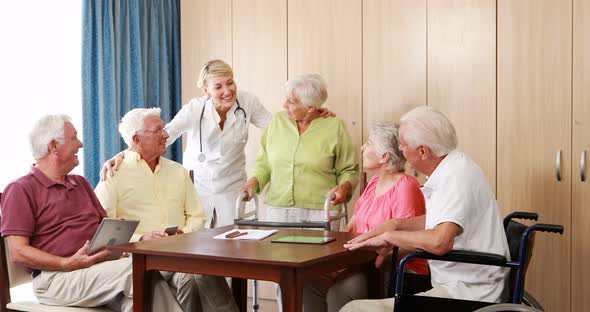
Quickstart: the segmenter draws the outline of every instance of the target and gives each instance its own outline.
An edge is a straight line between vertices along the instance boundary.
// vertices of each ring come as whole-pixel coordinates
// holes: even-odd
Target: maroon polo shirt
[[[5,189],[1,201],[1,209],[2,215],[0,231],[2,236],[16,235],[30,237],[30,245],[51,254],[64,257],[69,257],[78,251],[84,244],[86,240],[91,240],[106,213],[95,195],[91,186],[84,177],[77,175],[66,175],[65,185],[53,181],[47,177],[39,170],[33,166],[30,173],[9,184]]]

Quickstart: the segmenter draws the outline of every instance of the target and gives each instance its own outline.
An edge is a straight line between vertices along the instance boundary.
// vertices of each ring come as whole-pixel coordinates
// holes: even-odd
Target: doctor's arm
[[[175,142],[182,134],[190,130],[196,122],[197,123],[201,123],[201,115],[202,109],[205,104],[206,98],[204,97],[198,97],[200,98],[195,98],[181,108],[181,109],[174,117],[165,127],[169,137],[166,143],[167,147],[168,146]],[[201,128],[197,125],[197,129]]]
[[[251,114],[250,122],[258,128],[263,129],[269,124],[273,117],[272,113],[266,109],[256,96],[252,101],[250,114]]]

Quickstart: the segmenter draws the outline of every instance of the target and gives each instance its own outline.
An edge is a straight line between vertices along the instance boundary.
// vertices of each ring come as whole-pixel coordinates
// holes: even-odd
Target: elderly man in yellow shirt
[[[129,148],[125,153],[125,158],[116,174],[99,183],[94,191],[110,217],[141,220],[132,241],[156,239],[169,235],[163,231],[166,226],[178,226],[177,234],[199,230],[203,227],[206,217],[188,172],[182,165],[161,156],[166,152],[166,142],[168,135],[164,128],[164,124],[160,116],[160,108],[144,109],[140,108],[129,111],[122,119],[119,131]],[[176,291],[176,297],[185,311],[238,311],[227,283],[223,277],[167,272],[161,272],[164,277]]]

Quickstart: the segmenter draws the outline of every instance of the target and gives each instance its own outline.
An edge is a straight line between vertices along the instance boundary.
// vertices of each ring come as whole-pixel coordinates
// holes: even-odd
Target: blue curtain
[[[99,172],[103,162],[127,147],[118,132],[118,124],[125,113],[134,108],[143,107],[161,107],[163,122],[168,122],[181,109],[179,4],[179,0],[85,0],[83,7],[82,84],[83,92],[83,118],[84,170],[85,176],[93,186],[99,181]],[[166,157],[181,162],[181,145],[179,141],[168,149]]]

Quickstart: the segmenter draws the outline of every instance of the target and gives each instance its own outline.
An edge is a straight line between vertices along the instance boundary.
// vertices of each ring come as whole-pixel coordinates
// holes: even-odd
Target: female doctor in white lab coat
[[[194,183],[207,217],[206,228],[234,224],[235,203],[240,187],[246,182],[245,159],[244,148],[247,142],[249,123],[259,128],[265,128],[272,118],[272,114],[263,106],[258,98],[251,94],[237,90],[232,68],[222,60],[211,60],[204,65],[200,72],[197,84],[206,95],[192,100],[182,108],[165,128],[169,135],[168,146],[183,134],[187,133],[187,144],[183,157],[183,165],[194,172]],[[123,158],[122,152],[106,163],[101,173],[102,178],[108,169],[111,175]]]

